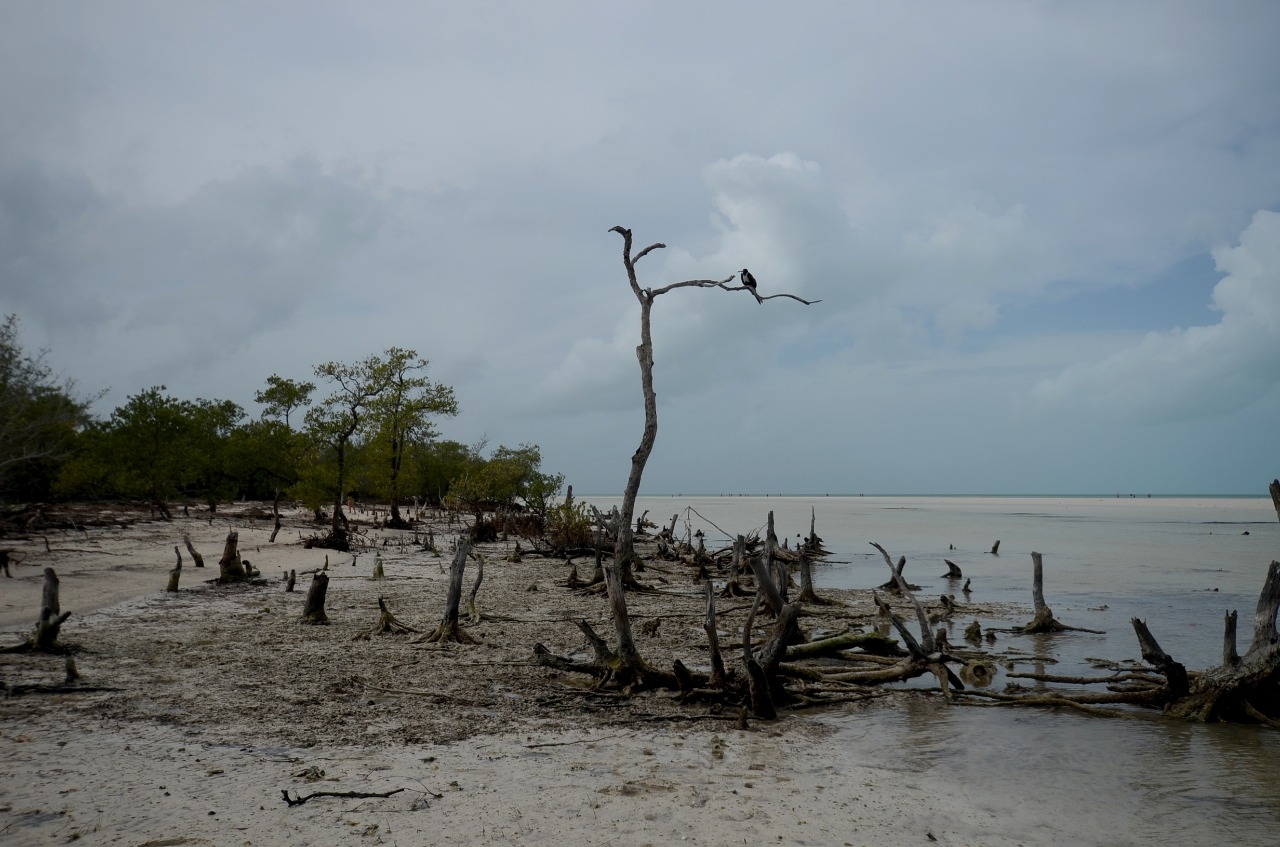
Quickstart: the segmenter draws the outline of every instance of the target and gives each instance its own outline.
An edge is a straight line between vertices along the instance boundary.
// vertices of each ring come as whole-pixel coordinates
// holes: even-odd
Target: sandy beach
[[[1020,811],[984,809],[965,801],[963,789],[938,793],[905,769],[891,771],[860,766],[857,750],[826,743],[833,731],[822,714],[806,713],[738,729],[732,716],[655,691],[629,698],[589,690],[589,681],[532,664],[532,647],[541,642],[554,652],[588,658],[590,649],[572,620],[585,617],[601,633],[611,632],[605,598],[564,587],[566,563],[527,555],[519,564],[503,561],[512,541],[485,546],[488,565],[477,602],[483,619],[467,629],[478,645],[416,643],[417,634],[361,636],[376,622],[378,597],[415,630],[431,630],[443,612],[450,540],[460,527],[434,524],[441,557],[412,546],[412,534],[364,528],[371,548],[355,555],[305,549],[298,540],[316,529],[305,512],[290,512],[277,544],[268,543],[272,523],[260,506],[239,506],[165,523],[131,511],[113,526],[41,531],[3,540],[18,560],[11,579],[0,579],[0,640],[13,645],[28,635],[37,613],[43,567],[53,566],[61,578],[63,610],[72,612],[58,640],[72,649],[81,677],[76,690],[49,692],[64,681],[64,657],[35,654],[0,655],[0,677],[11,693],[1,705],[0,839],[6,844],[261,844],[828,844],[875,845],[1052,843],[1060,833]],[[689,575],[659,563],[644,574],[657,591],[631,599],[634,620],[661,622],[639,646],[657,664],[679,656],[693,668],[704,665],[701,594]],[[228,530],[240,532],[240,553],[262,572],[261,584],[229,587],[210,582]],[[323,567],[328,555],[330,626],[307,626],[298,621],[312,569]],[[848,591],[807,626],[836,628],[842,619],[872,614],[870,599]],[[185,531],[209,566],[195,570],[186,553],[180,592],[162,590]],[[389,794],[385,797],[317,797],[289,806],[281,792],[295,801],[316,792]],[[745,603],[723,602],[724,620],[745,616]],[[288,594],[280,577],[299,570],[297,590]],[[381,558],[386,579],[371,579],[376,558]]]

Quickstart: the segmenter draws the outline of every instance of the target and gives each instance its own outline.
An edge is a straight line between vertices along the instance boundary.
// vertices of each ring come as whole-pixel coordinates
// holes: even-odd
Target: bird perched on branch
[[[754,296],[758,303],[762,303],[763,300],[757,292],[757,284],[755,278],[748,269],[744,268],[741,272],[741,280],[743,284]]]

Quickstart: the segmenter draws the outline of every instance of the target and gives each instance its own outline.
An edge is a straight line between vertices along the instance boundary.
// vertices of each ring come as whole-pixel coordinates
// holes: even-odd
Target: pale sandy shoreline
[[[203,844],[827,844],[874,845],[1059,843],[1069,835],[1035,820],[1034,810],[995,812],[966,801],[963,791],[939,790],[911,771],[866,767],[821,717],[799,716],[738,731],[731,720],[698,714],[654,693],[616,707],[581,699],[581,685],[526,662],[534,639],[569,653],[582,645],[570,616],[603,614],[603,601],[555,588],[561,565],[529,557],[520,565],[494,564],[480,594],[482,608],[503,611],[475,627],[481,646],[440,648],[393,636],[353,642],[372,622],[377,595],[388,597],[401,617],[421,625],[438,617],[445,582],[441,560],[387,546],[385,583],[368,579],[372,551],[351,566],[349,554],[331,554],[330,627],[306,627],[296,623],[305,581],[293,595],[274,582],[284,570],[318,567],[326,554],[296,544],[301,522],[285,529],[289,544],[267,544],[271,524],[230,513],[216,519],[137,524],[125,529],[54,532],[22,543],[30,555],[1,586],[4,605],[0,638],[11,644],[30,629],[43,566],[53,564],[61,577],[63,609],[72,611],[61,641],[75,645],[84,685],[112,689],[97,694],[25,694],[0,703],[0,840],[7,845],[65,843],[150,845]],[[241,552],[274,581],[258,588],[227,590],[207,585],[228,527],[240,531]],[[3,656],[0,669],[6,684],[60,683],[61,657]],[[179,595],[162,592],[181,531],[189,531],[211,567],[185,570]],[[384,799],[317,798],[290,808],[280,792],[405,790]],[[693,642],[701,627],[675,618],[644,649]],[[313,766],[325,772],[317,783],[294,776]]]

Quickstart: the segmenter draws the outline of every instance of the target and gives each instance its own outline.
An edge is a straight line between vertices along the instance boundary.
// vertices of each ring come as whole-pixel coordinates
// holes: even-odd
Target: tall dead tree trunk
[[[464,540],[459,540],[457,549],[451,563],[449,588],[447,595],[445,612],[437,628],[420,640],[429,643],[448,642],[471,644],[479,643],[471,635],[462,630],[459,621],[464,572],[467,559],[471,546]]]
[[[736,275],[720,280],[687,280],[656,289],[640,288],[635,268],[637,262],[652,251],[665,248],[665,244],[653,243],[632,256],[633,237],[630,229],[615,225],[610,231],[619,233],[623,238],[623,260],[631,289],[641,308],[641,342],[635,352],[640,366],[645,415],[645,424],[640,444],[632,458],[630,475],[624,492],[618,541],[614,556],[624,583],[631,581],[633,563],[635,559],[633,525],[634,511],[644,469],[655,444],[658,426],[656,396],[653,384],[654,351],[651,330],[651,312],[654,301],[659,296],[680,288],[720,288],[726,290],[742,290],[754,294],[754,290],[746,287],[729,287]],[[806,301],[794,295],[773,295],[773,297],[784,296],[809,305],[816,301]]]

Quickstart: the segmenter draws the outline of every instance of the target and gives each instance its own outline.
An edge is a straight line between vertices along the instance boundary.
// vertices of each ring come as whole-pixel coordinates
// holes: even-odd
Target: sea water
[[[992,650],[1024,654],[1019,670],[1068,675],[1098,675],[1087,659],[1140,660],[1131,618],[1143,619],[1165,651],[1194,671],[1220,664],[1224,613],[1239,611],[1239,652],[1249,648],[1257,599],[1271,560],[1280,559],[1280,522],[1267,498],[1122,497],[641,497],[635,511],[663,527],[675,516],[679,536],[702,531],[708,549],[729,545],[734,535],[762,532],[771,511],[777,533],[794,547],[813,525],[831,556],[814,570],[815,587],[873,588],[889,579],[889,569],[871,541],[908,560],[904,575],[924,601],[955,593],[962,609],[953,619],[951,641],[963,644],[961,631],[975,618],[986,628],[1010,624],[966,613],[962,583],[945,578],[949,558],[971,582],[972,604],[1018,604],[1031,617],[1032,550],[1043,556],[1045,598],[1059,622],[1100,632],[1028,636],[1000,633]],[[838,727],[839,746],[821,754],[900,771],[938,792],[962,797],[990,819],[991,832],[1044,844],[1049,832],[1071,831],[1073,844],[1274,844],[1280,842],[1280,734],[1273,730],[1163,720],[1119,719],[1023,708],[948,707],[937,701],[909,701],[831,713],[823,718]],[[963,841],[983,843],[983,828],[949,821],[915,821]],[[585,499],[605,510],[621,502],[616,498]]]

